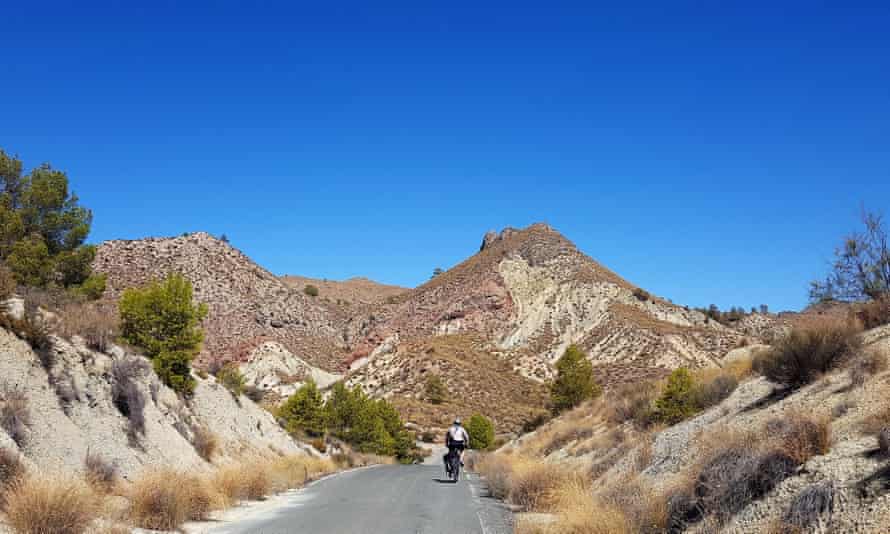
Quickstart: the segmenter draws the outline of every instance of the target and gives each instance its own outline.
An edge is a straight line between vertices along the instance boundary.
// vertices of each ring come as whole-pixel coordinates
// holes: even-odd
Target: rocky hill
[[[641,375],[657,374],[681,365],[696,367],[712,364],[743,339],[744,334],[709,320],[702,314],[673,304],[645,292],[580,252],[570,241],[545,224],[537,224],[521,230],[510,229],[486,235],[477,254],[400,298],[390,307],[378,311],[364,338],[358,342],[352,357],[362,363],[381,343],[397,338],[403,341],[445,334],[471,334],[489,341],[491,351],[510,353],[515,369],[526,376],[538,379],[550,377],[553,362],[573,343],[583,347],[609,380],[628,380]]]
[[[206,333],[204,347],[199,358],[205,364],[213,359],[246,361],[252,359],[252,352],[266,342],[277,342],[293,355],[310,364],[328,370],[343,368],[347,346],[343,336],[346,319],[335,305],[311,297],[287,285],[227,243],[201,232],[173,238],[151,238],[128,241],[109,241],[99,245],[93,269],[108,276],[107,298],[116,299],[124,289],[140,285],[173,272],[179,272],[193,283],[196,300],[208,304],[209,312],[203,326]]]

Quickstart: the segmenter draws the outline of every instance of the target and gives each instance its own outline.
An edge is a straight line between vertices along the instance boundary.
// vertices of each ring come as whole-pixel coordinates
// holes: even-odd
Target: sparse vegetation
[[[106,460],[99,454],[88,450],[84,460],[84,469],[86,481],[97,491],[104,493],[110,492],[116,483],[118,478],[118,470],[116,465]]]
[[[142,348],[153,361],[156,373],[169,387],[186,396],[191,395],[196,383],[191,374],[191,361],[199,351],[204,336],[199,323],[208,314],[206,305],[193,303],[192,284],[179,274],[169,275],[163,282],[154,282],[144,287],[124,290],[119,305],[122,338],[130,344]]]
[[[834,484],[830,481],[810,485],[799,492],[790,503],[783,516],[781,529],[786,532],[804,532],[817,525],[822,517],[830,517],[834,510],[834,504],[836,496],[836,490]]]
[[[691,375],[686,368],[678,368],[671,373],[660,397],[655,400],[655,407],[654,416],[659,421],[671,425],[681,421],[695,414],[698,410],[696,394]]]
[[[139,378],[149,371],[145,361],[135,356],[129,356],[113,361],[111,370],[112,386],[112,402],[121,414],[129,420],[129,434],[134,437],[139,434],[144,434],[145,428],[144,408],[145,404],[145,397],[137,382]]]
[[[193,430],[192,444],[199,455],[207,462],[211,462],[219,447],[219,439],[214,433],[204,426],[196,426]]]
[[[21,460],[19,453],[7,448],[0,448],[0,509],[3,509],[5,502],[5,494],[12,488],[15,483],[25,475],[25,467]]]
[[[888,367],[887,356],[882,351],[875,349],[870,349],[855,355],[848,364],[848,371],[851,381],[852,387],[860,387],[864,385],[869,378],[875,375],[886,371]]]
[[[431,373],[426,379],[425,392],[427,400],[433,404],[442,404],[448,396],[447,388],[439,376]]]
[[[88,347],[99,352],[105,352],[118,333],[118,317],[111,307],[106,304],[90,302],[72,302],[62,307],[59,312],[60,321],[59,326],[60,334],[69,339],[76,335],[82,337]]]
[[[812,382],[824,374],[839,367],[858,349],[860,341],[857,335],[860,330],[858,325],[847,321],[825,320],[813,325],[792,330],[787,336],[776,343],[770,351],[757,360],[757,366],[760,373],[772,382],[786,388],[798,388]]]
[[[474,414],[469,420],[466,425],[466,429],[469,436],[469,447],[474,450],[488,450],[494,443],[494,426],[491,420],[480,414]]]
[[[595,382],[592,365],[583,351],[575,345],[570,345],[556,363],[557,377],[550,386],[552,408],[555,413],[559,413],[567,409],[573,408],[585,400],[598,396],[602,391],[599,385]]]
[[[209,485],[196,478],[185,475],[170,469],[163,469],[146,473],[131,484],[128,494],[130,505],[128,512],[129,519],[138,527],[159,530],[175,530],[186,521],[190,519],[204,519],[219,497],[212,493]]]
[[[881,215],[876,213],[863,211],[861,218],[865,231],[850,234],[844,238],[842,245],[835,249],[835,257],[831,272],[824,281],[815,281],[811,283],[810,296],[813,301],[830,301],[834,300],[852,302],[885,299],[890,293],[890,240]]]
[[[311,297],[317,297],[319,294],[319,290],[317,286],[309,284],[311,285],[305,285],[303,292],[307,295]]]
[[[22,389],[15,387],[10,387],[7,383],[0,392],[0,401],[2,401],[2,406],[0,406],[0,428],[3,428],[12,440],[21,447],[25,445],[28,435],[28,430],[31,423],[31,417],[28,399],[25,393]]]
[[[231,393],[234,397],[238,398],[245,391],[245,378],[241,373],[236,363],[230,362],[225,365],[217,372],[216,377],[217,381]]]
[[[7,522],[16,534],[79,534],[87,532],[98,515],[99,509],[97,500],[90,488],[81,480],[59,477],[48,478],[27,476],[18,480],[7,495],[5,509]]]
[[[632,293],[634,297],[638,299],[639,301],[643,302],[650,301],[651,297],[650,293],[645,290],[641,288],[635,288]]]

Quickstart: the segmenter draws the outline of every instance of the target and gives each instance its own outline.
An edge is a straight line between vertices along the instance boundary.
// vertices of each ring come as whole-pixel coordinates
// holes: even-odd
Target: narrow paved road
[[[324,479],[298,492],[288,495],[281,505],[251,513],[239,521],[217,525],[201,531],[210,534],[275,534],[298,533],[329,534],[439,534],[512,534],[510,513],[500,503],[486,496],[484,484],[476,475],[468,475],[456,484],[444,480],[442,469],[436,466],[418,465],[414,466],[383,466],[354,470]]]

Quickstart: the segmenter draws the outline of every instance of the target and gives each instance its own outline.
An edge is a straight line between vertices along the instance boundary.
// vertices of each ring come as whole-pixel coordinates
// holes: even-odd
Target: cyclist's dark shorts
[[[452,441],[449,446],[449,450],[455,450],[462,451],[466,449],[466,446],[465,442],[461,441]]]

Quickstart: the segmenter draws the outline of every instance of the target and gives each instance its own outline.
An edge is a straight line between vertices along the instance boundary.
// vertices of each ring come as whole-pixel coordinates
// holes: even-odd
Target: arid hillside
[[[352,306],[365,306],[379,304],[389,299],[394,299],[410,291],[411,289],[397,286],[382,284],[363,277],[356,277],[341,281],[305,277],[297,275],[285,275],[280,278],[288,286],[299,291],[303,291],[309,286],[314,286],[319,290],[317,298],[348,308]]]
[[[631,379],[639,375],[658,374],[682,364],[694,367],[710,365],[742,340],[744,334],[708,319],[702,314],[648,294],[580,252],[570,241],[544,223],[521,230],[510,229],[485,235],[480,251],[462,263],[397,299],[393,305],[378,311],[365,339],[357,343],[352,357],[362,363],[381,343],[418,339],[441,334],[472,334],[488,341],[492,350],[509,354],[514,366],[520,373],[539,380],[551,376],[551,365],[573,342],[587,351],[594,363],[603,367],[611,378]]]
[[[202,232],[172,238],[151,238],[129,241],[109,241],[99,245],[93,269],[108,276],[107,298],[116,299],[124,289],[140,285],[177,271],[193,283],[196,300],[207,304],[210,310],[203,326],[206,333],[204,346],[199,359],[206,364],[213,359],[245,361],[251,359],[251,352],[269,340],[279,343],[295,356],[315,366],[328,370],[338,370],[345,360],[346,344],[342,334],[345,319],[336,306],[294,290],[229,244]]]

